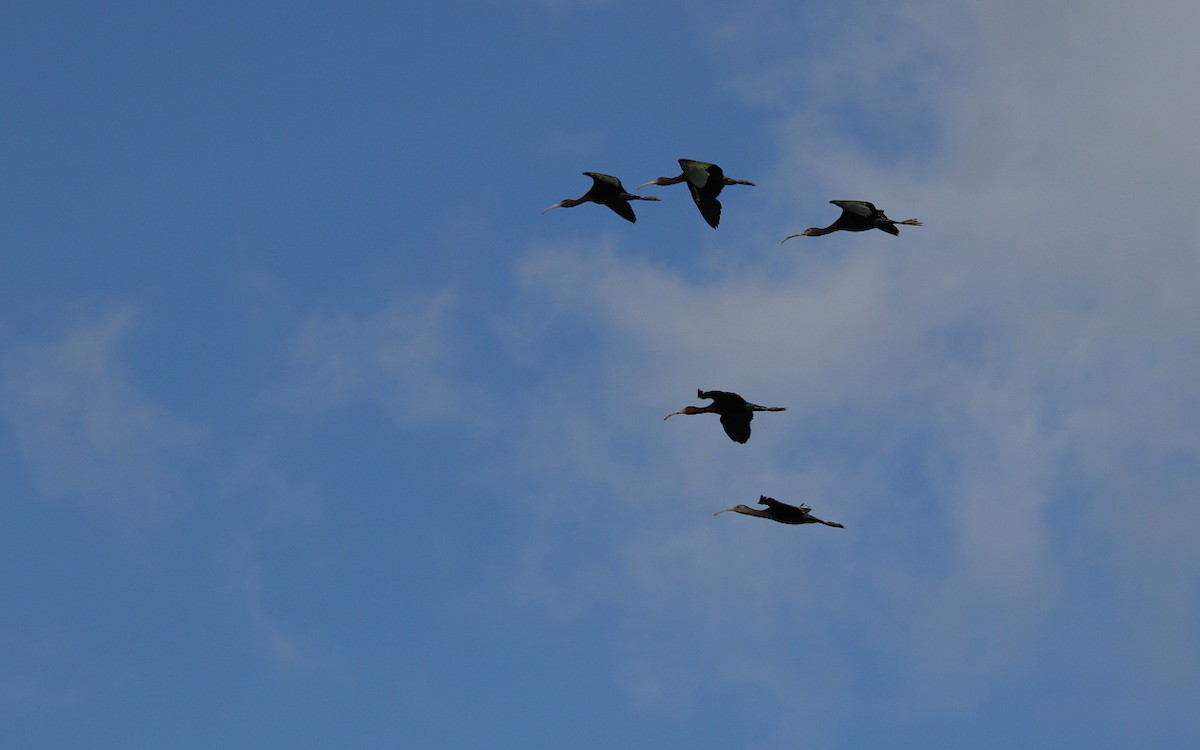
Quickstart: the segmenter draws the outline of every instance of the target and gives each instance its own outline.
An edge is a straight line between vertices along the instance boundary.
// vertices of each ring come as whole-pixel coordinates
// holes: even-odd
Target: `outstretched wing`
[[[742,413],[728,413],[720,415],[720,421],[727,435],[733,440],[739,443],[745,444],[749,439],[751,432],[750,423],[753,415],[752,412],[746,411]]]
[[[690,193],[702,216],[711,227],[717,228],[720,220],[721,203],[716,199],[726,183],[723,171],[718,165],[680,158],[679,162],[683,170]]]
[[[874,219],[878,213],[877,208],[871,203],[866,201],[848,200],[831,200],[830,202],[850,214],[866,219]]]
[[[678,160],[689,185],[701,191],[711,191],[714,196],[724,187],[724,177],[723,170],[717,165],[700,161],[685,159]]]
[[[631,222],[637,222],[636,216],[629,201],[622,198],[614,198],[604,203],[616,213],[623,218]]]
[[[607,191],[618,193],[624,192],[624,188],[619,179],[613,176],[602,173],[594,172],[584,172],[583,174],[592,178],[594,183],[593,188],[598,190]]]
[[[721,215],[722,204],[715,197],[707,198],[698,194],[693,187],[693,197],[702,216],[708,225],[714,229],[718,227]]]
[[[778,501],[772,498],[762,496],[758,502],[769,507],[775,521],[786,524],[797,525],[810,522],[815,519],[808,515],[808,505],[796,506]]]
[[[734,409],[736,408],[745,409],[747,405],[746,400],[738,394],[731,392],[716,390],[703,391],[698,389],[697,394],[698,398],[713,400],[716,407],[721,410]]]

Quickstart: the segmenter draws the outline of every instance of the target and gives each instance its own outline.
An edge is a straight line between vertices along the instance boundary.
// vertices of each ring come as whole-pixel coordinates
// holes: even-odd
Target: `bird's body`
[[[878,229],[893,235],[899,235],[898,224],[904,225],[921,226],[922,222],[915,219],[896,221],[890,219],[870,202],[851,200],[832,200],[831,203],[841,208],[843,212],[834,223],[824,228],[811,227],[802,232],[787,236],[781,242],[800,236],[819,236],[838,231],[850,231],[854,232]]]
[[[736,442],[745,444],[748,440],[751,432],[750,424],[755,411],[783,411],[786,407],[766,407],[748,402],[738,394],[724,391],[705,391],[697,389],[697,397],[703,399],[712,399],[712,403],[703,407],[689,406],[664,416],[664,420],[678,414],[692,414],[715,413],[719,415],[722,426],[729,437]]]
[[[543,213],[557,207],[572,207],[588,202],[594,202],[608,207],[623,218],[631,222],[636,222],[636,216],[630,204],[630,200],[658,201],[660,198],[635,195],[625,190],[620,180],[613,176],[595,172],[584,172],[583,174],[592,178],[594,184],[584,195],[577,199],[566,199],[544,209]]]
[[[661,177],[638,186],[657,185],[664,186],[686,181],[693,199],[706,222],[715,229],[719,224],[722,206],[717,197],[726,185],[755,185],[751,182],[726,177],[719,165],[688,159],[677,159],[683,172],[675,177]]]
[[[795,506],[781,502],[766,496],[760,496],[758,504],[768,506],[764,509],[751,507],[741,504],[719,511],[715,515],[725,512],[732,512],[765,518],[780,523],[794,525],[813,523],[818,523],[837,528],[844,528],[843,524],[823,520],[811,515],[811,508],[806,505]]]

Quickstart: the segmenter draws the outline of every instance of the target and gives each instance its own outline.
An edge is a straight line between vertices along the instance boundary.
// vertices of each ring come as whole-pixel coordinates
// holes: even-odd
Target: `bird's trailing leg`
[[[771,407],[748,403],[747,407],[753,411],[782,411],[786,410],[786,407]]]

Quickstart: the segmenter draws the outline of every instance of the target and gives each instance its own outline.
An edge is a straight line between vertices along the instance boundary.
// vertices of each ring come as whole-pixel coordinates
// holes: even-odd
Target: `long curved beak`
[[[542,211],[543,214],[548,211],[555,208],[562,207],[562,204],[563,203],[559,202],[548,207]]]
[[[713,516],[726,512],[731,512],[735,511],[735,507],[731,507],[716,512]]]
[[[654,180],[647,182],[637,186],[638,189],[648,186],[653,185],[658,185],[657,180]]]
[[[801,236],[805,236],[804,233],[796,233],[784,238],[780,243],[785,242],[790,239]]]
[[[663,418],[665,422],[665,420],[672,416],[685,413],[684,412],[684,410],[679,410],[668,414]]]

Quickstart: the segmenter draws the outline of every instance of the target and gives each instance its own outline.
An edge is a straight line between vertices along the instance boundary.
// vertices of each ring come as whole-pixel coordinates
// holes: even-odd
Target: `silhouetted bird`
[[[922,222],[915,219],[896,221],[890,219],[870,202],[849,200],[833,200],[829,202],[842,208],[842,214],[833,224],[823,228],[813,227],[784,238],[781,242],[800,236],[819,236],[838,231],[863,231],[871,229],[879,229],[893,235],[899,235],[897,224],[917,226],[921,226]]]
[[[661,177],[638,186],[643,187],[650,185],[669,185],[678,183],[686,180],[693,199],[706,222],[715,229],[719,225],[722,204],[716,199],[726,185],[755,185],[752,182],[725,177],[721,168],[714,164],[687,159],[677,159],[683,172],[675,177]]]
[[[554,208],[563,207],[573,207],[586,202],[592,202],[609,207],[620,216],[631,222],[636,222],[636,217],[629,200],[659,201],[659,198],[635,195],[626,191],[619,179],[609,175],[595,172],[584,172],[583,174],[592,178],[594,184],[584,195],[577,199],[566,199],[544,209],[543,213]]]
[[[696,414],[715,413],[720,415],[721,424],[729,437],[739,443],[746,443],[751,433],[750,423],[755,411],[783,411],[786,407],[766,407],[748,402],[738,394],[721,391],[704,391],[697,389],[698,398],[714,400],[711,404],[702,407],[688,406],[664,416],[664,420],[678,414]]]
[[[741,504],[719,511],[713,515],[731,511],[742,514],[766,518],[784,524],[797,525],[811,523],[818,523],[837,528],[845,528],[841,523],[825,521],[810,514],[811,508],[803,504],[798,507],[778,501],[766,496],[760,496],[759,505],[767,505],[766,509],[755,508]]]

